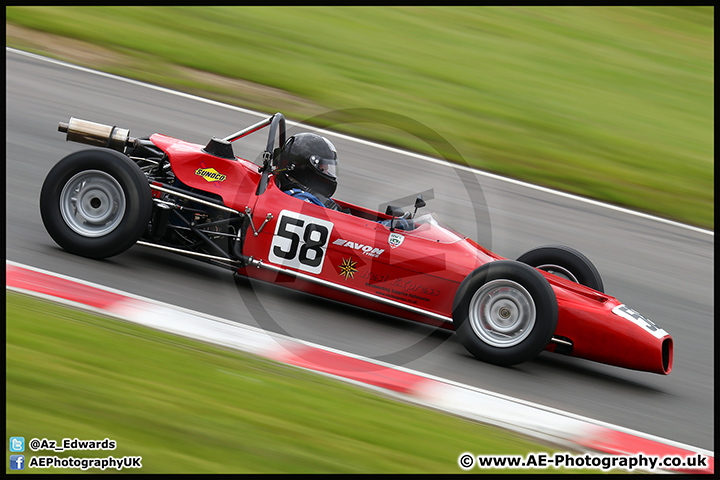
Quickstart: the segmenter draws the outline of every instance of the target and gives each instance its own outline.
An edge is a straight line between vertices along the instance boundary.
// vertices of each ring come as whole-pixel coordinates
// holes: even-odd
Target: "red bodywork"
[[[255,193],[261,177],[257,165],[243,159],[229,160],[204,153],[203,146],[156,134],[150,137],[151,141],[168,154],[174,173],[186,185],[219,195],[225,205],[240,212],[251,210],[254,229],[248,230],[242,254],[261,261],[262,269],[252,265],[241,269],[237,273],[346,303],[447,328],[452,328],[452,305],[458,287],[468,274],[483,264],[504,258],[489,251],[473,241],[438,224],[428,215],[415,218],[421,225],[413,231],[392,231],[377,221],[390,216],[335,199],[340,206],[351,210],[349,214],[320,207],[289,196],[280,191],[270,177],[267,188],[260,196]],[[542,271],[553,289],[557,299],[559,313],[555,336],[547,349],[594,361],[627,368],[668,375],[672,368],[672,338],[653,323],[621,304],[616,298]],[[571,342],[572,352],[563,351],[563,340]]]

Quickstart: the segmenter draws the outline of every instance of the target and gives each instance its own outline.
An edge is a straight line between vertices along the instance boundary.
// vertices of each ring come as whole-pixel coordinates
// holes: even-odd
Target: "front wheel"
[[[147,226],[152,212],[152,198],[147,179],[138,166],[124,155],[112,150],[84,150],[67,155],[51,169],[43,183],[40,199],[41,217],[46,229],[55,242],[69,252],[91,258],[106,258],[124,252],[138,240]]]
[[[549,344],[557,326],[558,314],[557,300],[550,284],[537,270],[519,262],[505,260],[488,263],[473,271],[461,284],[456,294],[453,306],[453,322],[459,339],[469,352],[482,361],[500,365],[512,365],[522,363],[535,357]]]

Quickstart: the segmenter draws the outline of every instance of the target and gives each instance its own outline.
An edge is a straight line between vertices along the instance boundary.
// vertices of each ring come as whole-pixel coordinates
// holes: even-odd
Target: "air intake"
[[[217,157],[233,160],[235,159],[234,152],[232,146],[232,144],[228,141],[214,137],[209,141],[209,142],[203,149],[204,152]]]

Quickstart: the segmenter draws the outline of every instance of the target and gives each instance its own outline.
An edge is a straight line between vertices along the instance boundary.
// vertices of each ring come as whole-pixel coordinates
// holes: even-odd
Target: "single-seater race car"
[[[285,118],[278,113],[222,139],[213,137],[205,146],[155,133],[145,138],[131,138],[128,130],[73,118],[58,125],[68,140],[100,147],[71,153],[51,168],[41,189],[40,206],[43,224],[56,243],[69,252],[91,258],[104,258],[116,255],[137,244],[169,251],[231,269],[240,274],[337,301],[454,330],[465,348],[480,360],[502,366],[526,362],[545,350],[626,368],[669,375],[673,362],[673,339],[655,323],[603,292],[602,278],[587,257],[567,246],[546,246],[534,249],[513,260],[503,258],[440,223],[432,213],[417,213],[426,203],[419,195],[412,213],[392,205],[383,213],[335,199],[337,209],[326,208],[286,194],[278,185],[279,155],[286,140]],[[270,130],[261,165],[235,156],[231,143],[266,127]]]

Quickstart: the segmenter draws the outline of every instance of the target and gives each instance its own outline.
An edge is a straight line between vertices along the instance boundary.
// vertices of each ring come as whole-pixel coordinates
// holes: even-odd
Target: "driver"
[[[310,203],[346,213],[350,213],[349,209],[343,209],[330,197],[334,194],[337,187],[337,177],[338,169],[337,152],[333,144],[327,138],[313,133],[305,132],[294,135],[287,140],[281,149],[276,159],[275,178],[280,189],[287,194]],[[405,216],[379,222],[386,226],[401,230],[411,230],[415,228],[413,220],[409,218],[409,211]]]
[[[304,132],[292,136],[284,144],[279,154],[275,171],[277,184],[283,192],[299,199],[335,210],[341,209],[330,197],[334,194],[337,187],[337,152],[333,144],[326,138],[314,133]]]

